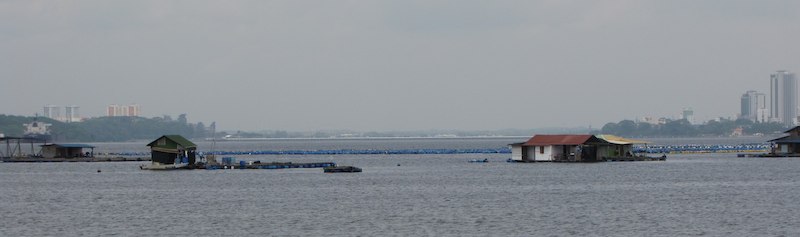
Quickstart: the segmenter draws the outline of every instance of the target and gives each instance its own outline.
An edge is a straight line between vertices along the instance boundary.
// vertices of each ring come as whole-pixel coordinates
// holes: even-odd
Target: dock
[[[267,163],[255,162],[250,163],[242,161],[238,164],[224,164],[208,165],[197,167],[200,169],[214,170],[221,169],[278,169],[301,168],[315,168],[336,167],[336,164],[333,162],[316,162],[304,163],[282,162],[271,162]]]
[[[4,162],[8,162],[15,163],[13,162],[24,163],[31,163],[54,162],[126,162],[147,161],[151,161],[151,157],[98,157],[86,157],[64,158],[55,158],[33,157],[4,157],[0,158],[0,161]]]
[[[800,158],[800,154],[781,154],[767,153],[753,154],[749,154],[743,153],[745,154],[737,154],[737,157],[744,158]]]
[[[618,157],[603,157],[604,161],[615,162],[638,161],[666,161],[666,156],[657,157],[641,156],[620,156]]]

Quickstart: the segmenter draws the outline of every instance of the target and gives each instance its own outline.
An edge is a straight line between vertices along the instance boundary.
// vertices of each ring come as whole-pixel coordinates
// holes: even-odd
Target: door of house
[[[597,147],[595,146],[583,146],[582,148],[581,155],[582,161],[586,161],[593,162],[598,161],[597,156]]]

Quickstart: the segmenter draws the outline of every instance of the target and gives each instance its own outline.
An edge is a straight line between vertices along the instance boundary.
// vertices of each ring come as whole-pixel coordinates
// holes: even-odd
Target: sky
[[[190,122],[216,123],[219,130],[277,130],[306,131],[340,129],[371,131],[447,129],[471,130],[592,126],[597,129],[607,123],[646,116],[677,117],[684,108],[693,108],[697,122],[738,114],[741,95],[749,89],[769,93],[769,75],[778,70],[800,71],[800,1],[688,0],[589,0],[585,1],[555,0],[486,1],[470,0],[326,1],[322,0],[252,1],[157,0],[123,1],[93,0],[66,1],[0,0],[0,114],[34,116],[45,105],[78,105],[83,117],[104,116],[108,104],[139,104],[143,117],[186,114]]]

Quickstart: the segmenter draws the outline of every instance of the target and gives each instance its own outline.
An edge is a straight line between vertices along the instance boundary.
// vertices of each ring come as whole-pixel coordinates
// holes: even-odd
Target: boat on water
[[[349,166],[331,166],[329,167],[324,167],[323,169],[324,173],[347,173],[362,172],[362,169],[357,167]]]
[[[26,123],[22,125],[25,127],[23,138],[29,140],[38,141],[46,143],[47,141],[52,140],[52,136],[49,128],[53,125],[51,124],[38,121],[38,118],[34,118],[34,120],[30,123]]]
[[[471,163],[487,163],[490,161],[487,159],[474,159],[469,161]]]
[[[152,163],[150,164],[141,165],[139,169],[146,170],[171,170],[188,169],[190,168],[188,163],[165,164],[158,163]]]

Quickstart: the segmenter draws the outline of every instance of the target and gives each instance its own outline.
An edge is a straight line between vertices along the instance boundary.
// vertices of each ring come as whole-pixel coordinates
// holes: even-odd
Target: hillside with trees
[[[693,125],[684,119],[679,120],[670,120],[663,124],[653,124],[641,122],[635,122],[631,120],[624,120],[617,123],[608,123],[601,128],[600,133],[631,137],[686,137],[709,136],[730,136],[736,128],[742,128],[743,135],[764,134],[779,134],[789,129],[779,123],[755,123],[746,119],[731,120],[721,119],[719,121],[713,120],[707,122],[701,125]]]
[[[54,142],[118,142],[148,140],[167,134],[177,134],[192,139],[201,139],[211,137],[214,124],[207,126],[203,122],[189,123],[186,114],[180,114],[177,119],[167,116],[150,118],[138,117],[106,117],[92,118],[81,122],[65,123],[42,117],[31,117],[7,115],[0,115],[0,132],[6,136],[15,137],[22,136],[24,132],[23,124],[33,122],[35,119],[52,125],[50,129]],[[669,120],[662,124],[653,124],[628,120],[623,120],[617,123],[608,123],[594,133],[612,134],[627,137],[687,137],[710,136],[729,136],[737,128],[741,128],[744,135],[762,134],[766,135],[779,134],[788,129],[779,123],[754,123],[747,119],[731,120],[722,119],[709,121],[701,125],[694,125],[685,120]],[[536,133],[546,133],[546,130],[514,130],[480,131],[467,132],[462,131],[392,132],[372,132],[360,133],[352,131],[341,131],[291,132],[279,131],[250,132],[240,131],[230,134],[226,132],[217,131],[217,137],[228,135],[245,138],[319,138],[336,137],[342,134],[353,134],[357,137],[434,137],[440,134],[452,134],[456,136],[513,136],[518,135],[525,136]],[[565,132],[568,133],[584,133],[588,130]]]
[[[52,124],[50,129],[54,142],[116,142],[153,139],[166,134],[177,134],[189,138],[206,138],[212,131],[201,122],[195,123],[189,123],[185,114],[180,114],[177,120],[167,116],[150,118],[136,117],[101,117],[88,119],[82,122],[66,123],[47,118],[37,117],[39,118],[8,115],[0,115],[0,132],[8,136],[22,136],[24,132],[23,124],[30,123],[35,119],[39,121]]]

